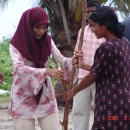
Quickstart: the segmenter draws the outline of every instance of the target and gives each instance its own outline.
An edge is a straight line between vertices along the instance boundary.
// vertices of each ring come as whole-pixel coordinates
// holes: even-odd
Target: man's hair
[[[100,5],[99,1],[98,1],[94,0],[96,1],[91,1],[87,2],[86,6],[87,4],[87,7],[91,7],[96,6],[96,8],[97,8],[101,7],[101,3]]]

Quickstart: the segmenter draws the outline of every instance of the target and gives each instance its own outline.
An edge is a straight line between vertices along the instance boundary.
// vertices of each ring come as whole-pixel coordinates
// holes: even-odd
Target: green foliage
[[[55,78],[51,78],[53,87],[56,85],[57,80]]]
[[[0,70],[4,75],[4,81],[5,83],[0,84],[0,89],[6,90],[10,90],[11,88],[12,79],[12,75],[13,71],[11,58],[9,54],[9,46],[10,38],[8,38],[4,37],[2,42],[0,42]]]
[[[57,66],[55,62],[49,57],[48,56],[49,63],[49,67],[47,67],[52,69],[53,68],[57,68]],[[53,87],[54,87],[57,81],[55,78],[51,78]]]
[[[49,64],[49,68],[57,68],[56,63],[49,57],[48,56]]]

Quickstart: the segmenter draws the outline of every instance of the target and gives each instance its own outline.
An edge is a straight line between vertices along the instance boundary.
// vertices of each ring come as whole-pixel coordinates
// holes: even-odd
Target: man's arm
[[[80,57],[78,60],[78,67],[88,71],[92,70],[91,69],[91,65],[86,64]]]

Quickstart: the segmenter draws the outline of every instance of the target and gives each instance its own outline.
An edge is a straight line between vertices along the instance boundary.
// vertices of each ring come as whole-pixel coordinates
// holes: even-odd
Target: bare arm
[[[72,63],[74,65],[74,64],[77,64],[77,66],[78,68],[81,68],[85,70],[90,71],[91,70],[91,65],[89,65],[84,62],[84,60],[83,60],[83,51],[76,51],[74,52],[74,55],[72,59]],[[77,61],[77,60],[79,60]],[[77,63],[78,63],[78,64]]]
[[[73,98],[74,95],[77,95],[75,94],[82,90],[86,88],[96,81],[96,80],[98,76],[94,75],[93,76],[90,72],[87,76],[85,76],[83,80],[76,86],[70,90],[65,93],[65,100],[67,101]]]
[[[92,70],[91,69],[91,65],[86,64],[82,59],[78,59],[78,67],[88,71]]]

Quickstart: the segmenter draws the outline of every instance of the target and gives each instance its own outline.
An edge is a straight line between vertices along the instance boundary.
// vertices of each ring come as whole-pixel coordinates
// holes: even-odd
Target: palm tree
[[[53,39],[58,48],[64,56],[70,57],[73,55],[73,51],[75,46],[78,32],[81,26],[81,22],[82,4],[83,0],[40,0],[38,3],[41,7],[46,8],[49,14],[50,19],[51,33]],[[104,5],[107,3],[115,9],[115,10],[120,11],[121,16],[124,17],[128,16],[128,10],[130,6],[130,1],[128,0],[98,0],[96,1],[100,1],[101,4]],[[88,0],[86,1],[90,1],[92,0]]]
[[[77,35],[80,28],[81,27],[82,5],[83,0],[44,0],[42,1],[41,1],[37,4],[40,5],[42,7],[47,9],[49,13],[50,18],[51,34],[54,41],[58,48],[64,56],[71,57],[72,57],[74,48],[75,48],[76,41],[77,39]]]

